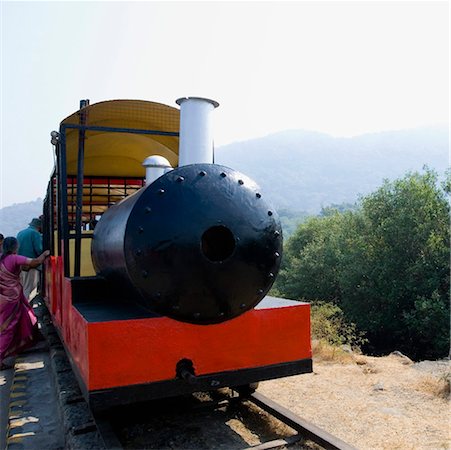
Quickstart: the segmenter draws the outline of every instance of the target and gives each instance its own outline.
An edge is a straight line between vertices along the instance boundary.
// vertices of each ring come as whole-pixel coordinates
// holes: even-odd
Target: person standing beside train
[[[18,248],[18,240],[14,237],[8,237],[4,239],[3,247],[3,251],[0,257],[0,371],[12,367],[5,362],[6,358],[15,356],[20,351],[31,346],[41,338],[40,333],[37,327],[37,320],[33,310],[24,294],[20,279],[21,268],[26,267],[32,269],[42,264],[49,254],[48,250],[42,253],[36,258],[28,258],[17,254]]]
[[[43,250],[42,237],[41,232],[42,224],[41,220],[37,218],[33,218],[28,227],[17,234],[17,238],[19,245],[18,254],[33,259],[37,258],[42,254]],[[30,297],[33,292],[38,286],[40,275],[40,267],[39,267],[22,270],[20,277],[25,297],[30,301]]]

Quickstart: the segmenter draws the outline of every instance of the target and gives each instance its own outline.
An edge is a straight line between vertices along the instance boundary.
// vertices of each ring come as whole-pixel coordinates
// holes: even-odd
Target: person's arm
[[[35,268],[42,264],[49,255],[51,251],[47,250],[42,253],[41,253],[39,257],[31,259],[28,264],[25,265],[29,267],[30,268]]]

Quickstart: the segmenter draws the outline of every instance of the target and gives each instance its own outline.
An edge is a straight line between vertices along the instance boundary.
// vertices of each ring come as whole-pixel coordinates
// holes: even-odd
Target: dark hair
[[[0,258],[0,261],[3,261],[4,258],[9,255],[14,253],[14,251],[16,251],[18,247],[18,242],[16,238],[14,237],[6,237],[3,242],[2,249],[3,252]]]
[[[4,235],[0,233],[0,241],[3,241],[4,239]]]

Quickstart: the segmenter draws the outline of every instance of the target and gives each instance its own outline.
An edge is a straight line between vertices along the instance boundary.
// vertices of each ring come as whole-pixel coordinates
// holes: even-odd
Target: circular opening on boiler
[[[207,259],[213,262],[220,262],[225,260],[232,255],[235,248],[235,239],[231,231],[226,226],[213,226],[204,232],[201,239],[201,248],[204,255]]]

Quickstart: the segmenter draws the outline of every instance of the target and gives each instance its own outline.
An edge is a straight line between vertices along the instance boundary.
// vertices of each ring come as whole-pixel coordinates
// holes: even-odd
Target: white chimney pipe
[[[168,160],[160,155],[153,155],[146,158],[142,164],[146,169],[146,185],[152,183],[161,176],[171,170],[173,170]]]
[[[211,112],[220,105],[216,101],[208,99],[196,97],[183,97],[175,101],[180,107],[180,124],[179,147],[179,167],[191,164],[200,163],[213,163],[213,140]]]

